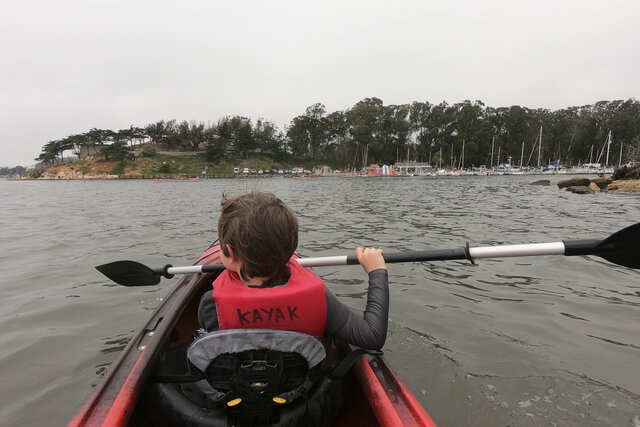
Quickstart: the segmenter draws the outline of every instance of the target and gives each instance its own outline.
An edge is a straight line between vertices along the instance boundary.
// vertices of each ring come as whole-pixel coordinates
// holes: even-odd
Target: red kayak
[[[68,425],[73,426],[108,426],[195,425],[222,426],[243,423],[229,423],[227,416],[231,402],[219,407],[208,402],[187,384],[163,379],[162,373],[184,371],[187,365],[186,356],[187,349],[194,340],[194,332],[198,329],[197,310],[201,296],[210,290],[217,273],[199,273],[184,276],[155,311],[143,329],[130,341],[118,360],[111,366],[106,376]],[[346,375],[339,379],[330,381],[329,386],[312,388],[305,397],[278,407],[272,425],[324,425],[351,426],[355,425],[380,426],[436,426],[431,418],[381,354],[358,354]],[[201,256],[196,265],[220,264],[219,246],[214,245]],[[342,343],[340,347],[344,357],[349,354],[350,348]]]

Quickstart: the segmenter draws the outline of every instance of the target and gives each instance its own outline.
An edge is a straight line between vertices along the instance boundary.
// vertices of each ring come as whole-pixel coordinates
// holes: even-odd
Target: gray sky
[[[492,107],[516,105],[553,110],[605,100],[640,98],[640,0],[526,1],[522,0],[374,1],[190,1],[0,0],[0,166],[31,165],[46,142],[95,127],[115,130],[170,119],[211,122],[230,114],[270,120],[281,129],[313,103],[322,102],[329,112],[347,109],[366,97],[379,97],[386,105],[420,101],[457,103],[466,99],[479,100]]]

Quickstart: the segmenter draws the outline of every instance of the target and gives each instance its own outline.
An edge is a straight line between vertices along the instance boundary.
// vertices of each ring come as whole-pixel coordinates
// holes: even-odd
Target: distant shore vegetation
[[[124,164],[135,159],[154,158],[166,152],[197,152],[205,165],[218,165],[225,170],[260,153],[271,164],[297,163],[330,165],[335,168],[354,170],[371,163],[388,164],[409,160],[450,167],[467,167],[502,163],[511,157],[513,163],[527,166],[536,161],[541,132],[541,157],[544,162],[561,160],[567,167],[600,160],[610,131],[614,141],[607,147],[617,164],[619,155],[623,162],[640,160],[640,102],[634,99],[598,102],[592,105],[572,107],[554,111],[516,106],[493,108],[480,101],[466,101],[454,104],[421,102],[387,106],[379,98],[366,98],[345,111],[328,112],[323,104],[317,103],[310,106],[282,130],[264,118],[256,121],[240,116],[223,117],[214,122],[163,120],[140,127],[133,126],[122,130],[94,129],[45,143],[36,161],[45,167],[64,162],[65,156],[74,155],[82,159],[99,158]]]
[[[0,167],[0,176],[13,176],[20,175],[24,174],[27,170],[27,168],[23,166],[17,166],[15,167]]]

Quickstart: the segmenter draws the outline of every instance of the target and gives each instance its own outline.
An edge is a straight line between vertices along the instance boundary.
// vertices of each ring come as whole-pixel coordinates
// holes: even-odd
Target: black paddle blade
[[[616,264],[636,269],[640,268],[640,223],[636,223],[613,234],[601,242],[596,249],[598,253],[596,254],[608,261]]]
[[[160,281],[161,278],[150,268],[144,265],[134,261],[118,261],[97,266],[95,268],[114,282],[124,286],[150,286],[157,285]]]

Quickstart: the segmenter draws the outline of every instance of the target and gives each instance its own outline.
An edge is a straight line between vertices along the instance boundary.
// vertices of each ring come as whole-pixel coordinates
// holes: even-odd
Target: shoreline
[[[529,176],[537,178],[555,176],[569,176],[574,177],[588,175],[598,175],[596,174],[479,174],[459,174],[453,175],[449,174],[399,175],[382,175],[350,173],[346,172],[342,173],[318,174],[273,174],[269,173],[259,174],[126,174],[116,175],[104,173],[102,174],[68,174],[64,173],[50,174],[44,174],[36,179],[28,176],[14,177],[7,178],[7,180],[17,181],[28,180],[48,180],[52,181],[65,180],[116,180],[120,179],[129,180],[134,179],[151,180],[155,179],[174,180],[216,179],[241,179],[272,178],[299,178],[297,179],[316,178],[348,177],[361,178],[423,178],[427,179],[432,178],[480,177],[499,176]]]
[[[90,175],[89,174],[80,176],[74,175],[66,175],[44,176],[33,178],[26,176],[14,178],[6,178],[12,181],[51,181],[112,180],[195,180],[218,179],[247,179],[270,178],[283,178],[306,179],[321,177],[350,177],[356,175],[346,174],[318,175],[305,175],[283,174],[219,174],[205,174],[201,175],[195,174],[132,174],[112,175],[108,174]]]
[[[337,174],[300,175],[294,174],[207,174],[203,175],[189,174],[134,174],[112,175],[108,174],[92,175],[61,175],[33,178],[29,177],[9,178],[6,180],[13,181],[60,181],[135,180],[174,181],[196,181],[216,179],[286,179],[339,178],[343,177],[362,178],[422,178],[426,179],[441,178],[454,178],[459,176],[448,176],[444,175],[438,176],[409,176],[405,175],[391,176],[361,175],[345,173]],[[633,193],[640,193],[640,180],[615,180],[602,191]],[[548,174],[531,174],[530,176],[537,179],[550,176]],[[462,176],[474,176],[478,177],[485,176],[505,176],[503,175],[459,175]],[[568,174],[554,174],[551,176],[565,176]]]

